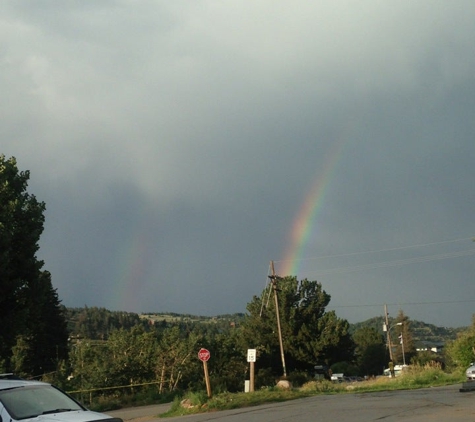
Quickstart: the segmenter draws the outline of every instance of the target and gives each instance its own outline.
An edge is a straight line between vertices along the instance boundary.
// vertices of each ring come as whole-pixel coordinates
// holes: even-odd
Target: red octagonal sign
[[[198,357],[201,361],[205,362],[209,360],[210,358],[210,353],[207,349],[201,348],[198,353]]]

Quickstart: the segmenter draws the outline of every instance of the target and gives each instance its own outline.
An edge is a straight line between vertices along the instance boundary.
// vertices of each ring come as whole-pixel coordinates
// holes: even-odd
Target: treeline
[[[325,311],[331,298],[318,282],[287,277],[279,280],[278,293],[280,323],[285,353],[285,363],[281,357],[274,301],[267,303],[268,291],[263,291],[260,297],[255,296],[247,306],[248,313],[211,317],[153,314],[140,315],[121,312],[112,312],[103,308],[65,309],[71,331],[68,361],[58,362],[58,369],[49,379],[69,391],[83,391],[114,388],[118,386],[152,384],[160,394],[186,390],[203,388],[203,369],[197,355],[199,349],[204,347],[212,352],[208,366],[214,391],[241,391],[248,376],[247,349],[257,349],[256,388],[272,385],[284,374],[296,384],[313,378],[315,364],[347,366],[345,372],[375,374],[382,372],[386,358],[383,337],[369,330],[370,337],[364,333],[361,342],[355,342],[350,334],[348,322],[337,317],[336,313]],[[368,344],[373,347],[376,342],[380,354],[376,360],[374,354],[362,365]]]
[[[205,347],[212,353],[208,364],[213,391],[241,391],[248,376],[247,348],[256,348],[258,357],[256,364],[256,388],[272,385],[284,374],[276,328],[275,308],[262,300],[268,295],[264,291],[261,297],[255,297],[248,305],[248,314],[227,315],[222,318],[174,314],[139,314],[109,311],[103,308],[81,308],[67,309],[65,315],[69,315],[68,326],[73,327],[75,333],[89,333],[89,335],[70,335],[69,359],[58,363],[58,371],[45,378],[68,390],[93,395],[121,394],[113,388],[123,386],[147,386],[162,395],[188,390],[200,390],[204,389],[202,365],[197,356],[198,349]],[[296,386],[313,378],[315,365],[320,364],[347,375],[367,376],[380,375],[389,362],[386,339],[380,331],[380,317],[352,326],[332,313],[325,311],[329,298],[318,282],[298,281],[291,276],[280,280],[279,295],[282,317],[281,324],[288,377]],[[469,344],[475,344],[475,325],[460,333],[456,340],[449,340],[444,355],[427,352],[417,353],[412,335],[412,321],[400,311],[396,318],[390,320],[392,331],[393,356],[396,363],[402,363],[402,348],[398,338],[402,334],[405,339],[405,358],[408,364],[447,366],[451,368],[462,367],[472,358]],[[308,301],[299,300],[303,295]]]
[[[128,330],[138,325],[148,325],[147,321],[142,320],[139,315],[135,313],[112,311],[104,308],[92,307],[85,307],[83,308],[64,308],[64,315],[67,322],[67,326],[70,338],[86,338],[96,340],[107,340],[112,332],[119,329]]]
[[[71,329],[69,362],[58,370],[56,382],[69,390],[84,390],[134,384],[155,383],[161,393],[202,387],[202,368],[197,356],[198,350],[203,347],[211,351],[209,366],[214,388],[229,391],[242,390],[248,369],[246,358],[248,348],[257,349],[256,386],[272,385],[285,374],[297,384],[313,378],[315,365],[323,365],[348,375],[379,375],[387,365],[388,353],[383,335],[373,327],[362,327],[351,333],[350,324],[331,311],[326,311],[330,298],[319,282],[286,277],[279,280],[278,293],[280,321],[285,359],[282,361],[274,302],[267,300],[269,291],[265,289],[260,297],[255,296],[247,306],[248,313],[210,317],[199,317],[191,315],[149,313],[140,315],[122,312],[112,312],[103,308],[67,309],[68,325]],[[405,324],[395,336],[403,332],[406,338],[406,356],[408,360],[416,353],[411,339],[409,319],[401,312],[397,319]],[[401,352],[395,345],[394,356],[401,360]]]
[[[202,316],[190,314],[149,312],[140,314],[121,311],[112,311],[105,308],[84,306],[84,308],[62,308],[67,322],[67,326],[70,337],[88,338],[95,340],[106,340],[112,331],[120,329],[128,330],[138,325],[146,328],[152,325],[156,328],[164,328],[177,326],[180,330],[189,331],[193,326],[205,324],[202,328],[206,331],[224,332],[231,328],[236,328],[243,322],[246,316],[244,313],[227,314],[212,316]],[[449,327],[440,327],[417,320],[411,320],[410,325],[412,339],[417,346],[430,345],[437,346],[456,339],[458,335],[466,331],[468,327],[453,328]],[[360,330],[370,328],[380,333],[381,337],[385,335],[383,328],[385,321],[383,316],[379,316],[357,323],[350,323],[349,330],[351,335]],[[397,319],[389,317],[389,326],[396,325]]]

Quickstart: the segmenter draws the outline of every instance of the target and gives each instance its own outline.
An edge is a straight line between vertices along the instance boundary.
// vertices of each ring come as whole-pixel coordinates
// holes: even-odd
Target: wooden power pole
[[[391,343],[390,330],[388,315],[387,309],[387,305],[385,303],[384,307],[385,317],[385,324],[387,339],[387,346],[389,350],[389,353],[390,361],[393,361],[392,347]]]
[[[272,260],[270,264],[271,266],[271,270],[272,274],[268,277],[272,280],[271,281],[274,292],[275,307],[276,311],[276,315],[278,334],[280,347],[281,357],[283,368],[283,377],[287,377],[286,367],[285,360],[283,345],[280,318],[277,290],[277,281],[280,277],[275,274],[274,263]]]

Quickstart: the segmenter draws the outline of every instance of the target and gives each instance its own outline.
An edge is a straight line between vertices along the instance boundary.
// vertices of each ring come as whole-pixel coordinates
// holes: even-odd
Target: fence
[[[88,389],[84,389],[71,391],[67,391],[67,393],[84,404],[90,405],[99,400],[103,400],[121,397],[127,394],[133,395],[143,391],[145,387],[162,384],[164,381],[156,381],[152,382],[133,384],[118,386],[103,387]],[[158,395],[158,388],[156,392]]]

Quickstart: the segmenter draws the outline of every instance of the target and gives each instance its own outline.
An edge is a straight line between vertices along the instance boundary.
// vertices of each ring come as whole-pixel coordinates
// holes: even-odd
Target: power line
[[[369,270],[388,267],[399,266],[433,261],[475,255],[475,249],[468,249],[460,251],[444,253],[417,257],[358,265],[348,266],[342,266],[319,271],[311,272],[314,276]],[[333,255],[296,259],[292,261],[316,260],[326,258],[331,258],[346,257],[366,254],[377,253],[438,245],[466,241],[474,241],[472,236],[467,238],[462,238],[421,244],[390,248],[360,252],[356,252],[344,254]],[[405,302],[378,304],[346,305],[330,305],[331,309],[344,308],[358,308],[381,307],[385,305],[394,306],[410,306],[433,305],[461,304],[464,303],[475,303],[475,299],[471,300],[439,301],[413,302]],[[277,262],[286,262],[290,260],[274,261]]]
[[[475,303],[475,299],[471,300],[467,300],[445,301],[441,301],[419,302],[400,302],[396,303],[374,304],[348,305],[332,305],[328,307],[335,308],[353,308],[376,307],[383,307],[384,305],[391,306],[411,306],[430,305],[443,304],[441,305],[447,304],[470,303]]]
[[[475,249],[466,250],[450,253],[439,254],[420,257],[403,259],[399,260],[387,261],[377,263],[338,267],[326,270],[317,271],[311,274],[320,275],[326,275],[336,273],[341,273],[357,271],[361,271],[395,266],[399,266],[430,261],[454,258],[458,257],[467,256],[475,254]]]
[[[302,261],[322,259],[329,258],[343,257],[359,255],[392,251],[400,250],[437,245],[449,243],[462,242],[460,241],[474,240],[474,237],[470,237],[466,238],[461,238],[449,240],[412,245],[390,248],[375,250],[348,253],[344,254],[325,255],[323,256],[311,257],[294,259],[291,261]],[[287,262],[291,260],[274,260],[275,263]]]

